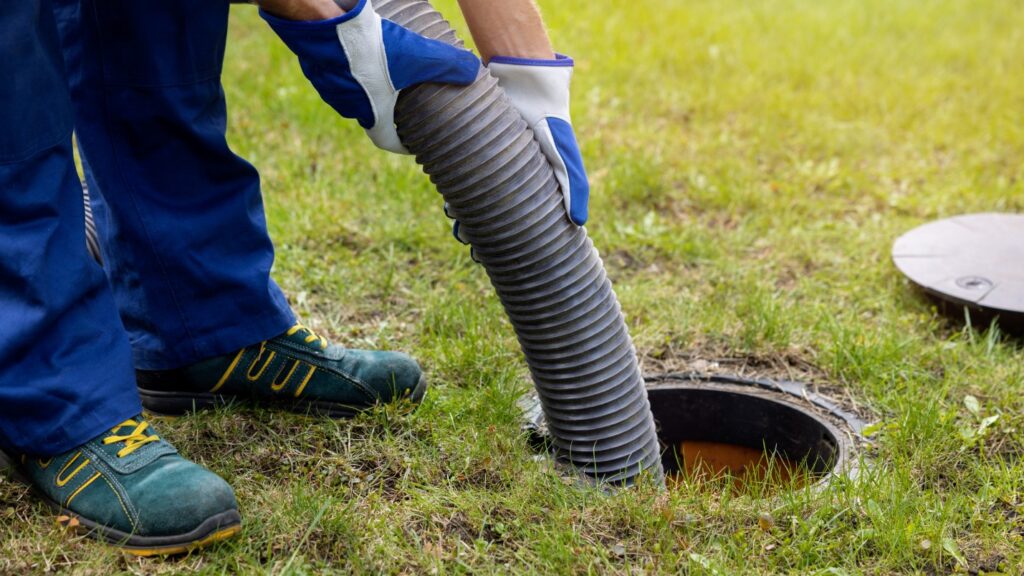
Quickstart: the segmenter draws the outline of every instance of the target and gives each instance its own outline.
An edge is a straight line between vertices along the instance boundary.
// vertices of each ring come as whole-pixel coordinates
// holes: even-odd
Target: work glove
[[[377,15],[370,0],[361,0],[353,9],[339,17],[320,21],[295,21],[278,18],[261,10],[260,14],[290,49],[297,55],[303,71],[323,99],[344,117],[356,119],[378,148],[404,154],[409,153],[400,141],[394,122],[394,110],[400,91],[419,83],[430,82],[469,85],[478,76],[480,61],[471,52],[434,40],[428,39]]]
[[[559,54],[552,60],[524,59],[498,56],[491,58],[488,68],[532,130],[543,152],[552,166],[563,195],[565,207],[571,221],[581,227],[588,220],[589,183],[570,117],[570,83],[574,64],[571,58]]]
[[[570,220],[578,226],[584,225],[588,218],[589,184],[580,151],[571,122],[570,111],[570,84],[573,68],[573,59],[557,54],[554,60],[541,60],[494,56],[487,67],[492,75],[496,77],[515,108],[519,111],[533,131],[542,151],[553,167],[555,176],[562,192],[564,205]],[[460,222],[455,220],[452,233],[460,242],[467,243],[460,233]],[[447,204],[444,211],[448,215]]]

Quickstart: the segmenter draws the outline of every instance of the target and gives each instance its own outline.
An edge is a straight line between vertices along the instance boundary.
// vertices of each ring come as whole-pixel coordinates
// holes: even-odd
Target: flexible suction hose
[[[449,205],[449,212],[462,223],[461,231],[487,272],[514,327],[536,385],[553,439],[556,459],[599,481],[631,485],[643,471],[662,479],[660,449],[650,408],[635,352],[618,303],[599,256],[585,230],[569,222],[553,172],[521,115],[511,106],[496,81],[483,67],[475,83],[467,87],[424,85],[402,92],[396,111],[396,124],[404,145],[413,153]],[[462,43],[442,16],[425,0],[375,0],[380,15],[425,36],[461,47]]]

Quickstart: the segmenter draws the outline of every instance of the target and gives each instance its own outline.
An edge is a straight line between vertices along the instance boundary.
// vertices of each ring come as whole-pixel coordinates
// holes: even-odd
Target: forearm
[[[538,8],[533,0],[458,0],[478,49],[485,63],[497,55],[525,58],[550,59],[555,56]],[[254,0],[260,7],[269,13],[285,19],[301,21],[323,20],[342,15],[345,11],[354,7],[359,0]]]
[[[299,21],[308,21],[323,20],[339,16],[356,4],[356,0],[343,0],[337,3],[333,0],[254,0],[260,7],[267,12],[281,18]]]
[[[484,62],[488,62],[493,56],[507,56],[523,58],[550,59],[555,56],[538,8],[533,0],[458,0],[477,48]]]

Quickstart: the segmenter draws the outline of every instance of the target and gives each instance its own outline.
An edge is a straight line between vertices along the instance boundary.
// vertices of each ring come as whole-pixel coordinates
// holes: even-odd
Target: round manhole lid
[[[978,308],[1017,322],[1024,317],[1024,215],[1012,214],[984,213],[959,216],[926,224],[912,230],[896,240],[892,252],[894,263],[912,282],[934,296],[946,302]]]

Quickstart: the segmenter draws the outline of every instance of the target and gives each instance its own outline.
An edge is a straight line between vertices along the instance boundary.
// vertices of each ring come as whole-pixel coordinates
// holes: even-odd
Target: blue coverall
[[[258,173],[227,146],[225,98],[220,82],[228,18],[228,0],[15,0],[0,6],[0,447],[38,455],[58,454],[81,444],[141,412],[132,369],[169,369],[232,351],[283,333],[295,320],[282,292],[269,276],[274,254],[266,229]],[[102,241],[105,270],[90,259],[84,241],[82,191],[73,161],[71,137],[74,129],[87,173]]]

